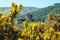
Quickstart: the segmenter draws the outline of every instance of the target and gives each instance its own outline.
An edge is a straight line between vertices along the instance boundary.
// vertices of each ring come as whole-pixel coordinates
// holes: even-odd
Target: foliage
[[[57,15],[53,14],[49,14],[47,19],[46,22],[38,21],[40,22],[29,22],[26,20],[20,24],[20,28],[22,23],[23,27],[25,28],[21,31],[21,29],[20,29],[14,26],[16,26],[16,22],[15,24],[14,19],[21,10],[22,8],[22,4],[18,5],[16,5],[13,1],[12,6],[12,7],[9,13],[10,14],[8,14],[5,16],[2,15],[2,12],[0,12],[0,40],[60,40],[60,15],[55,14]],[[49,8],[48,7],[48,9],[49,9]],[[44,9],[44,11],[45,11],[45,10]],[[43,15],[43,14],[42,13],[42,15]]]
[[[7,16],[2,16],[2,12],[0,12],[0,40],[13,40],[14,39],[15,40],[16,38],[17,40],[20,34],[17,34],[21,31],[19,29],[15,27],[15,24],[14,19],[16,16],[20,11],[22,7],[22,4],[18,5],[16,5],[13,1],[12,5],[12,9],[11,7],[9,14],[5,15]],[[19,31],[19,32],[18,33],[18,31]]]

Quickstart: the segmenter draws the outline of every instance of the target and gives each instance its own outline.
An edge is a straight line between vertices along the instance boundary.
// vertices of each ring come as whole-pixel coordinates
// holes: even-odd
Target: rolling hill
[[[35,21],[45,21],[47,17],[47,14],[52,13],[53,14],[54,13],[55,14],[60,13],[60,3],[58,3],[54,4],[54,5],[43,8],[40,9],[36,11],[32,12],[31,12]]]
[[[55,3],[54,5],[43,8],[30,7],[23,7],[21,11],[16,18],[19,18],[17,19],[21,18],[25,18],[25,17],[27,13],[31,13],[33,16],[34,21],[45,21],[47,17],[47,14],[51,13],[55,13],[54,14],[60,13],[60,3]],[[7,15],[5,14],[9,13],[9,11],[11,7],[1,7],[0,10],[1,11],[3,12],[3,15]]]
[[[25,13],[29,12],[39,9],[35,7],[24,7],[23,5],[21,12],[18,14],[22,15],[27,14]],[[6,16],[7,12],[8,14],[11,7],[0,7],[0,11],[2,11],[4,16],[5,14]]]
[[[40,8],[37,10],[30,12],[33,16],[34,21],[43,21],[44,22],[47,18],[47,16],[49,13],[54,14],[60,13],[60,3],[55,3],[54,5],[43,8]],[[27,15],[25,14],[23,15],[21,16],[24,17]],[[18,16],[19,16],[19,15],[18,14]]]

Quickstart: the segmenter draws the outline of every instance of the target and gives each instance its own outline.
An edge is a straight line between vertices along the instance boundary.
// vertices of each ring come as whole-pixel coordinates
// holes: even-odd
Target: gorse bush
[[[24,28],[21,32],[21,29],[20,29],[14,26],[16,26],[16,25],[14,21],[14,19],[21,10],[22,8],[22,4],[18,5],[17,5],[13,2],[12,1],[12,6],[8,14],[5,16],[1,15],[4,13],[0,12],[0,40],[60,40],[60,23],[59,18],[60,20],[60,15],[53,15],[49,14],[47,19],[46,22],[40,22],[42,21],[36,22],[28,22],[26,19],[25,21],[21,23]],[[21,28],[21,25],[20,26]]]
[[[2,16],[3,13],[2,12],[0,12],[0,40],[17,40],[18,36],[21,35],[18,33],[18,31],[20,32],[19,29],[15,27],[15,22],[14,22],[14,19],[16,16],[21,10],[22,9],[22,4],[16,5],[13,1],[11,5],[13,6],[11,7],[10,12],[6,16]],[[18,34],[19,34],[19,35]]]

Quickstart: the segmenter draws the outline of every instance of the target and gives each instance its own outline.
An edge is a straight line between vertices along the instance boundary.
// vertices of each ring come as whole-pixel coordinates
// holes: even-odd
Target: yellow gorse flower
[[[44,25],[44,23],[39,21],[37,24],[37,27],[40,28]]]
[[[27,21],[24,21],[24,26],[25,28],[29,26],[28,25]]]
[[[22,8],[22,4],[19,4],[18,7],[19,8],[21,9]]]
[[[12,7],[10,11],[11,14],[14,14],[15,17],[20,11],[22,7],[22,4],[18,5],[13,2],[12,1],[12,5],[11,3]]]
[[[2,16],[2,12],[0,12],[0,18]]]
[[[6,19],[6,16],[3,16],[0,18],[5,19]]]
[[[54,33],[51,39],[52,40],[57,40],[57,38],[55,34]]]
[[[18,31],[19,29],[18,28],[14,28],[14,31]]]
[[[11,4],[13,8],[15,5],[15,3],[13,2]]]
[[[18,40],[22,40],[22,38],[18,38]]]
[[[40,40],[39,35],[38,37],[37,35],[36,40]]]
[[[55,30],[51,27],[50,27],[49,31],[51,31],[51,32]]]
[[[54,32],[59,35],[60,35],[60,32]]]

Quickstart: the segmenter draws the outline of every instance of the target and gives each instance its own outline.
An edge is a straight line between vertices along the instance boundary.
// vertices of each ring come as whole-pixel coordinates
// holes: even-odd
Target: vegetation
[[[46,19],[48,14],[50,13],[59,14],[60,12],[60,3],[55,3],[55,4],[44,8],[40,8],[32,7],[23,7],[21,11],[21,13],[20,11],[18,16],[16,16],[17,19],[21,18],[25,18],[26,14],[29,12],[33,15],[34,21],[41,21],[45,22]],[[11,7],[2,7],[1,9],[0,7],[0,12],[1,10],[4,14],[2,15],[7,15],[5,14],[9,13],[9,11]]]
[[[11,8],[9,13],[5,16],[2,16],[2,12],[0,12],[0,40],[17,40],[17,37],[21,34],[18,34],[18,30],[20,33],[20,30],[19,29],[15,27],[14,19],[16,16],[20,11],[22,7],[22,4],[18,5],[16,5],[13,1],[12,3],[12,8]]]
[[[36,11],[31,12],[35,21],[43,21],[43,23],[46,19],[48,14],[50,13],[55,14],[59,14],[60,12],[60,3],[58,3],[54,4],[54,5],[43,8],[41,8]],[[36,16],[36,17],[35,18],[35,16]]]
[[[53,13],[48,14],[48,17],[46,21],[44,22],[40,21],[36,22],[28,22],[26,19],[25,21],[21,23],[24,28],[21,32],[21,29],[14,27],[16,26],[16,22],[15,24],[14,19],[21,10],[22,8],[22,4],[18,5],[16,5],[13,1],[12,3],[12,7],[9,13],[5,16],[2,15],[2,12],[0,12],[0,40],[60,40],[60,14],[51,14]],[[20,26],[21,28],[21,25]]]

